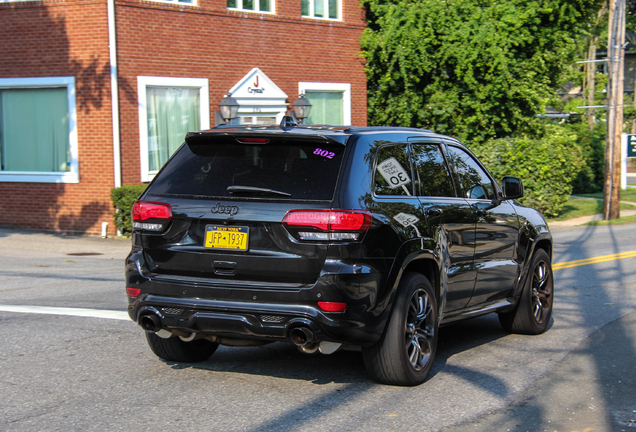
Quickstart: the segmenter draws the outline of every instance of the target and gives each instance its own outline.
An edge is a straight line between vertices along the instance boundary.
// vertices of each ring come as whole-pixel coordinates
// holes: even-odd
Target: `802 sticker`
[[[335,155],[335,153],[323,149],[317,148],[316,148],[313,153],[313,154],[321,156],[332,160]]]

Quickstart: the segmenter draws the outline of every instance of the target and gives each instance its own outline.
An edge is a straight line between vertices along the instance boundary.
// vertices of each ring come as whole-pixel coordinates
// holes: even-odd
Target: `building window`
[[[306,124],[351,125],[351,97],[350,84],[328,83],[299,83],[299,93],[304,93],[307,99],[311,102],[312,106],[309,117],[305,121]]]
[[[142,181],[150,181],[158,171],[174,152],[183,142],[187,132],[210,128],[209,111],[209,87],[207,79],[172,78],[154,77],[138,77],[139,119]]]
[[[79,179],[78,173],[76,117],[75,106],[75,77],[52,77],[50,78],[30,78],[0,79],[0,181],[21,182],[77,183]]]
[[[301,0],[301,15],[304,17],[328,19],[334,19],[336,20],[341,19],[341,0]]]
[[[252,12],[270,13],[274,13],[274,0],[227,0],[227,8],[231,10],[236,10]]]

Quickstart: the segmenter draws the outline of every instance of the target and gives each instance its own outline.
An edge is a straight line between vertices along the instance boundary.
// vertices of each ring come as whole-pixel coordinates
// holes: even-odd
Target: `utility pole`
[[[621,138],[623,127],[623,91],[625,36],[626,9],[625,0],[610,0],[608,35],[608,51],[609,85],[607,120],[607,136],[605,156],[604,212],[604,220],[616,219],[620,217],[620,174]]]

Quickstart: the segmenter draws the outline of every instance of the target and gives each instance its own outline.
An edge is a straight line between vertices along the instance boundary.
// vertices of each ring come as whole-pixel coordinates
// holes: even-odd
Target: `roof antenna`
[[[298,126],[298,124],[295,119],[291,116],[290,116],[285,115],[282,119],[280,123],[280,128],[285,131],[287,131],[297,126]]]

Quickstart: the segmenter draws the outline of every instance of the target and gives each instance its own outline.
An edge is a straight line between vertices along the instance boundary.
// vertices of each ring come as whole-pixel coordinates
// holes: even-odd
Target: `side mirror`
[[[512,177],[503,177],[502,181],[502,185],[504,194],[503,199],[506,200],[511,199],[515,199],[519,198],[523,196],[523,187],[522,182],[520,178]]]

